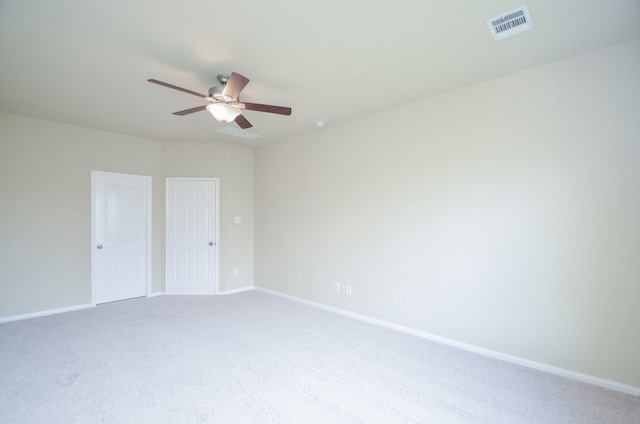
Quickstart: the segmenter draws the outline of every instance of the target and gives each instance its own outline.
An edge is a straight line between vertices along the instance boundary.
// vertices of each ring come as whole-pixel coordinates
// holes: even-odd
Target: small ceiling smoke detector
[[[497,17],[487,20],[486,24],[494,40],[498,41],[515,35],[533,29],[533,24],[527,6],[523,6],[518,9],[507,12]]]

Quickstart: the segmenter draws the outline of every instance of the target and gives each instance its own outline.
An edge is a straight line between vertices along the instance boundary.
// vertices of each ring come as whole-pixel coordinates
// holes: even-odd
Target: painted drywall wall
[[[313,134],[261,148],[256,152],[256,183],[255,282],[258,286],[495,351],[640,388],[640,186],[640,39],[621,45],[503,77],[333,127],[329,126]],[[334,293],[334,282],[342,283],[343,292]],[[353,295],[344,294],[344,285],[352,285]]]
[[[0,317],[19,315],[82,305],[91,303],[91,170],[152,176],[152,282],[154,291],[163,290],[163,189],[161,169],[162,147],[160,142],[0,113],[0,229],[0,270]]]
[[[152,176],[152,292],[164,291],[165,177],[170,176],[221,177],[221,290],[228,290],[253,285],[253,150],[246,147],[211,144],[167,143],[7,114],[0,114],[0,270],[0,318],[16,316],[91,304],[91,260],[90,256],[91,224],[91,170]],[[242,216],[242,225],[233,225],[233,216]],[[233,266],[241,269],[239,277],[231,276]]]
[[[253,254],[254,172],[254,148],[227,143],[194,143],[178,142],[172,143],[164,142],[163,147],[163,174],[168,177],[220,178],[220,290],[224,292],[253,286]],[[240,224],[234,223],[234,217],[240,217]],[[233,269],[238,269],[238,276],[233,275]]]

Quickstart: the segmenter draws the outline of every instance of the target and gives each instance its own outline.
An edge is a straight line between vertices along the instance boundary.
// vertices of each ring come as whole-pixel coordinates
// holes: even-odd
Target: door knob
[[[209,246],[213,246],[215,244],[213,242],[209,242]]]
[[[98,245],[97,248],[97,249],[101,249],[104,247],[102,245]]]

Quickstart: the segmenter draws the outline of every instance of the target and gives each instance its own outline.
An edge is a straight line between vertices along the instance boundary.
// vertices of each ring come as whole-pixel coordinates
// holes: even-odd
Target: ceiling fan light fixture
[[[209,96],[178,86],[153,79],[147,80],[149,82],[187,93],[204,99],[210,102],[208,105],[203,105],[172,113],[175,115],[182,116],[206,110],[208,110],[217,121],[224,123],[235,122],[241,129],[245,130],[253,126],[242,114],[241,110],[251,110],[261,112],[265,112],[287,116],[291,115],[291,108],[279,106],[263,104],[243,102],[238,101],[239,94],[248,83],[250,79],[234,72],[229,76],[218,76],[222,86],[209,88]]]
[[[215,119],[222,123],[233,122],[242,112],[236,107],[226,103],[210,103],[206,108],[212,115]]]

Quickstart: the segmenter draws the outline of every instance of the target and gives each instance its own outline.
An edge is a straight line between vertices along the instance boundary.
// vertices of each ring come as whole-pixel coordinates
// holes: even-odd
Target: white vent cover
[[[533,29],[532,21],[527,6],[523,6],[518,9],[505,13],[503,15],[490,19],[486,21],[487,26],[494,40],[498,41],[532,29]]]
[[[249,140],[252,140],[263,136],[259,134],[255,133],[245,130],[225,125],[217,130],[217,132]]]

